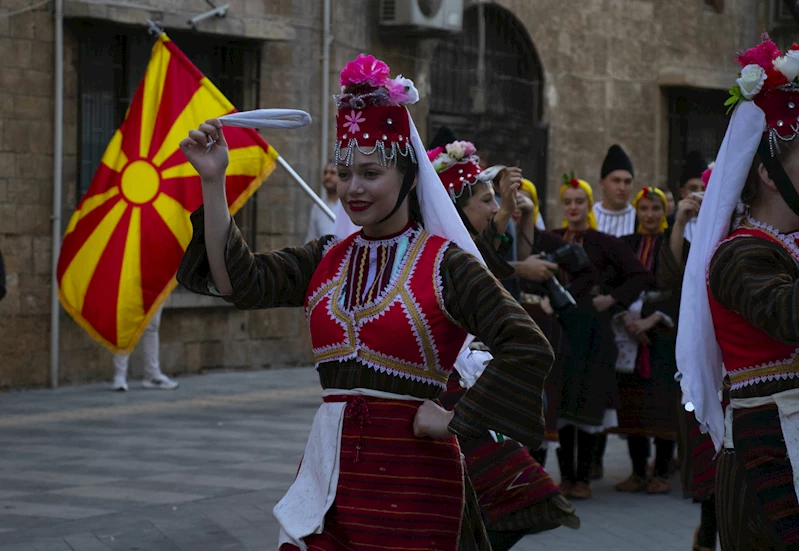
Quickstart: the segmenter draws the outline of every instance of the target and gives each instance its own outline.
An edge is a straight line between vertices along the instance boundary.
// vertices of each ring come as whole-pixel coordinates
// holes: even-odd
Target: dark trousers
[[[603,463],[607,445],[607,435],[603,433],[597,435],[592,458],[592,465],[599,468],[603,468]]]
[[[647,436],[631,435],[627,438],[629,454],[632,461],[634,475],[635,474],[642,478],[647,478],[647,465],[650,454],[650,441]],[[671,440],[667,440],[659,438],[655,438],[655,462],[654,475],[663,478],[668,478],[669,465],[674,453],[675,442]]]
[[[591,464],[596,439],[596,435],[588,433],[571,426],[567,426],[559,430],[560,447],[557,452],[558,460],[563,481],[574,483],[579,482],[589,483]],[[575,448],[576,450],[576,467],[575,464]]]

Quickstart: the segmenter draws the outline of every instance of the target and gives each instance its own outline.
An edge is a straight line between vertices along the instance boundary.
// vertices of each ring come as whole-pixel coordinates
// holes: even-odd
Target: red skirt
[[[340,469],[335,502],[326,515],[323,533],[305,538],[309,551],[371,551],[385,549],[414,551],[430,549],[457,551],[464,507],[464,476],[460,451],[455,437],[442,441],[415,437],[413,431],[413,421],[420,402],[398,401],[358,396],[331,396],[326,401],[348,401],[343,427],[340,457]],[[297,550],[295,546],[284,544],[280,551]]]
[[[468,472],[471,479],[487,524],[491,523],[510,513],[537,503],[560,493],[559,489],[545,470],[530,455],[526,448],[514,441],[507,441],[499,443],[487,439],[482,444],[466,453]]]

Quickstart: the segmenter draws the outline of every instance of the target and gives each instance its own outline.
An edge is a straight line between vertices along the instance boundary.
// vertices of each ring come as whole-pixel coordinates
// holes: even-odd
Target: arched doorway
[[[462,33],[452,39],[442,39],[435,52],[431,66],[431,107],[429,117],[430,137],[443,126],[449,127],[458,139],[473,141],[481,151],[487,153],[491,164],[519,164],[527,177],[536,183],[542,208],[546,205],[546,174],[547,128],[541,124],[543,83],[543,73],[537,53],[523,25],[512,13],[494,4],[479,4],[465,10]]]

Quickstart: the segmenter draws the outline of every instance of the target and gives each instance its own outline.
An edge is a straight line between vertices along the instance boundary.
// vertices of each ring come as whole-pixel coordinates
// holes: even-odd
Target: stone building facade
[[[754,43],[771,24],[770,3],[764,0],[500,0],[478,7],[476,0],[465,0],[465,23],[473,26],[477,14],[493,17],[489,26],[500,40],[488,44],[489,53],[514,61],[501,70],[489,63],[495,79],[519,83],[525,99],[499,97],[491,83],[458,91],[495,125],[488,133],[521,127],[536,129],[519,158],[535,155],[535,176],[550,225],[558,222],[556,199],[561,174],[570,170],[595,183],[605,149],[614,142],[621,143],[634,158],[637,184],[670,184],[680,153],[694,143],[710,151],[718,139],[721,107],[713,103],[735,80],[734,51]],[[96,165],[97,148],[108,140],[142,73],[153,38],[146,35],[146,19],[158,20],[174,40],[241,107],[291,107],[306,110],[314,117],[314,125],[300,130],[264,133],[266,138],[312,186],[320,181],[323,104],[330,101],[321,94],[323,0],[225,0],[230,9],[225,17],[205,20],[192,29],[187,20],[209,9],[207,0],[65,0],[64,111],[62,230],[68,221]],[[8,275],[8,295],[0,304],[0,388],[47,385],[49,381],[51,234],[53,172],[54,46],[53,1],[22,13],[12,13],[38,3],[31,0],[6,0],[0,4],[0,241]],[[163,371],[174,375],[223,368],[257,369],[310,363],[309,339],[301,310],[239,312],[221,302],[175,292],[167,304],[161,328]],[[450,116],[435,84],[437,71],[444,65],[440,33],[410,38],[378,32],[380,2],[373,0],[332,0],[331,86],[336,87],[339,67],[364,50],[384,59],[398,72],[414,78],[423,99],[411,110],[423,136],[437,130],[434,125]],[[241,219],[259,251],[301,242],[306,230],[310,201],[279,167],[261,188]],[[110,378],[111,357],[60,311],[59,383],[69,384]],[[448,65],[456,73],[473,71],[480,53],[467,48]],[[693,121],[704,121],[716,130],[706,135]],[[471,114],[468,109],[459,113],[464,125]],[[332,108],[329,141],[334,132]],[[525,67],[517,76],[513,64]],[[500,109],[514,103],[516,111]]]

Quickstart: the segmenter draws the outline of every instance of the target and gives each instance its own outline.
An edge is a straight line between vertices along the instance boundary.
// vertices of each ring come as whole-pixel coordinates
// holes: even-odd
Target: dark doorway
[[[507,10],[492,4],[482,4],[465,10],[463,32],[452,39],[441,41],[434,56],[431,71],[431,107],[429,119],[429,135],[433,136],[443,125],[449,127],[458,139],[473,141],[481,152],[487,154],[490,164],[518,164],[523,169],[524,175],[537,185],[540,205],[544,210],[546,203],[547,128],[540,123],[542,108],[543,73],[537,53],[523,25]]]

